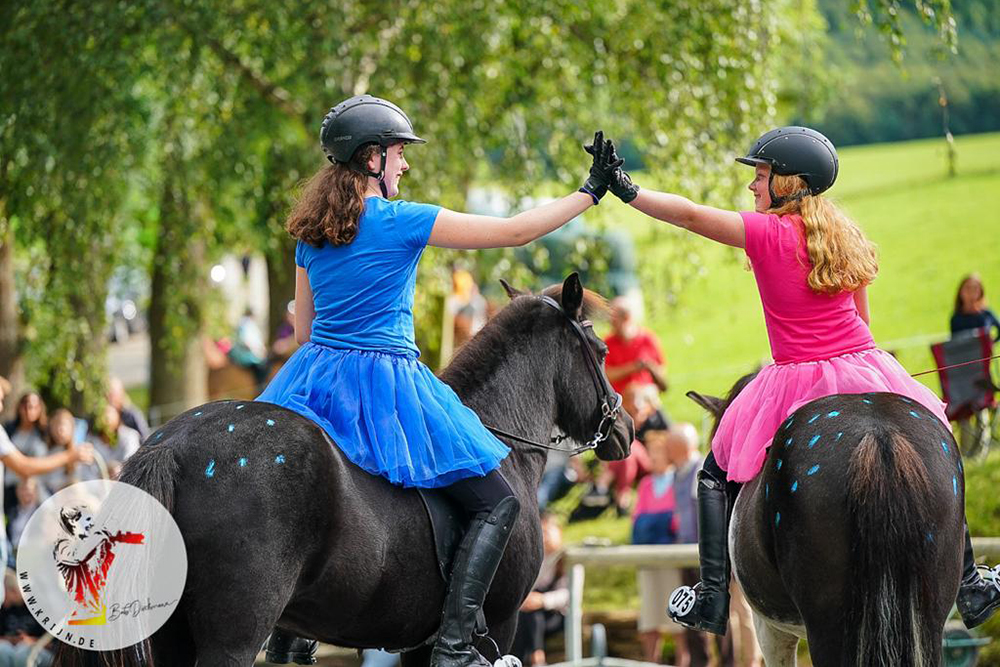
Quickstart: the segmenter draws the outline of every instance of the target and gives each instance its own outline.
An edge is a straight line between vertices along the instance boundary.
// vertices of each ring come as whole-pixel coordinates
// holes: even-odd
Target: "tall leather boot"
[[[726,633],[730,601],[729,586],[731,572],[728,545],[729,501],[725,479],[717,479],[704,469],[699,474],[698,499],[699,519],[699,550],[701,582],[692,587],[682,586],[675,590],[669,598],[668,611],[672,619],[679,624],[700,631],[706,631],[721,635]]]
[[[276,627],[268,638],[265,650],[265,656],[266,662],[274,664],[287,664],[312,665],[316,663],[315,655],[318,645],[318,641],[300,637]]]
[[[498,503],[491,513],[478,515],[473,519],[456,555],[437,638],[430,659],[431,667],[492,667],[492,663],[484,658],[472,645],[477,616],[482,606],[507,544],[520,508],[518,500],[511,495]]]
[[[971,629],[985,622],[1000,605],[1000,584],[995,571],[991,581],[985,580],[980,574],[974,558],[969,529],[966,523],[965,530],[965,544],[963,574],[956,602],[958,609],[967,628]]]

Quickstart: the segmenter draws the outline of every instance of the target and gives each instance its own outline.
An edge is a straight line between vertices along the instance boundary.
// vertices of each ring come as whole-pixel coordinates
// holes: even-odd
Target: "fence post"
[[[583,607],[583,592],[585,572],[585,566],[581,564],[573,564],[570,569],[569,576],[569,590],[570,594],[569,607],[565,637],[566,645],[566,661],[576,663],[582,660],[583,632],[582,625]]]

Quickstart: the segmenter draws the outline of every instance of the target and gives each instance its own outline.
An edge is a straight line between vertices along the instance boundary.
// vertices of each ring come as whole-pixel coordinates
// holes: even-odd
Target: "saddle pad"
[[[461,507],[438,490],[431,488],[417,488],[418,492],[428,515],[431,524],[439,572],[443,581],[449,582],[452,562],[467,525],[468,521],[467,514]]]

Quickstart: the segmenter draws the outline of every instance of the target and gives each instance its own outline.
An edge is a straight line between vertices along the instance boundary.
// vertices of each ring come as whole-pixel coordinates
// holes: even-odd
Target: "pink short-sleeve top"
[[[869,329],[858,313],[852,292],[829,295],[814,292],[808,285],[807,278],[812,266],[807,253],[805,234],[801,217],[797,215],[780,216],[753,212],[741,212],[745,230],[745,248],[759,289],[773,360],[778,364],[814,361],[874,348],[875,344]]]

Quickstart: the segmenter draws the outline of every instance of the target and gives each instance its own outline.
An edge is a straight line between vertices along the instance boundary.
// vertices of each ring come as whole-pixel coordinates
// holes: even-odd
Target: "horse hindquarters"
[[[962,511],[957,485],[951,474],[941,475],[940,464],[931,458],[943,449],[935,442],[930,445],[906,438],[898,431],[879,428],[876,433],[864,436],[850,459],[847,501],[851,535],[850,567],[844,639],[831,637],[845,658],[840,664],[915,667],[940,664],[943,626],[956,593],[959,578]]]

